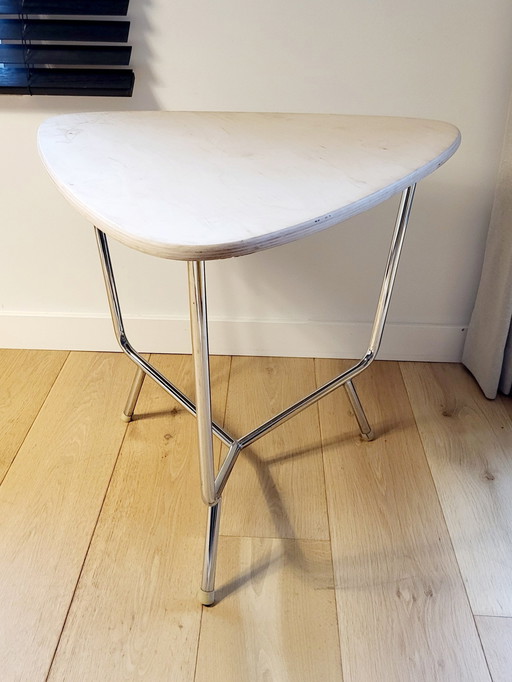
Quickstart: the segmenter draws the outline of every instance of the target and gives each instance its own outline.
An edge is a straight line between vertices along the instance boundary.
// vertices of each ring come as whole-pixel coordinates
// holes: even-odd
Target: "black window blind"
[[[128,68],[132,49],[127,44],[130,22],[118,18],[127,16],[129,0],[0,0],[0,94],[120,96],[132,96],[134,81],[134,72]]]

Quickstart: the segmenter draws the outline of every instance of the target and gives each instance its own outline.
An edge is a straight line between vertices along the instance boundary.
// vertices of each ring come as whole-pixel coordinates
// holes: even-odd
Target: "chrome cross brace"
[[[344,386],[363,438],[371,441],[374,436],[352,382],[355,377],[367,368],[377,355],[381,342],[385,323],[414,195],[415,184],[403,191],[390,248],[368,348],[361,360],[352,367],[239,439],[233,438],[212,420],[205,269],[205,261],[189,261],[188,266],[190,314],[196,390],[196,405],[138,353],[130,344],[125,332],[106,236],[103,232],[95,228],[111,314],[117,339],[122,349],[138,367],[122,417],[126,422],[131,420],[145,374],[149,376],[197,418],[202,499],[208,507],[208,514],[202,582],[200,592],[200,601],[205,605],[213,604],[222,493],[240,452],[278,426],[338,388]],[[230,448],[216,475],[215,475],[212,438],[214,434]]]

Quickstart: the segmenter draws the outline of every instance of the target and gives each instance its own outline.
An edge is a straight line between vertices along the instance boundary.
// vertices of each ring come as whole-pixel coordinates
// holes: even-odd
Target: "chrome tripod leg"
[[[142,386],[145,375],[145,373],[141,368],[137,367],[128,398],[124,409],[121,415],[121,419],[126,422],[131,422],[135,408]]]
[[[199,601],[206,606],[211,606],[215,600],[215,578],[220,524],[221,498],[216,504],[209,506],[205,541],[203,571],[201,587],[199,591]]]
[[[375,438],[374,433],[368,421],[365,413],[352,381],[348,380],[344,385],[345,390],[355,416],[357,420],[362,438],[367,441],[371,441]]]
[[[197,420],[202,499],[208,506],[208,525],[205,546],[203,577],[200,593],[200,601],[206,606],[214,603],[214,591],[215,571],[219,529],[220,501],[215,492],[215,477],[213,455],[211,401],[207,315],[205,265],[204,261],[192,261],[188,263],[189,285],[189,295],[192,343],[195,374]]]
[[[189,283],[189,298],[193,357],[194,361],[196,397],[196,403],[202,499],[209,506],[216,502],[213,454],[211,402],[207,316],[205,269],[204,261],[192,261],[188,263]]]

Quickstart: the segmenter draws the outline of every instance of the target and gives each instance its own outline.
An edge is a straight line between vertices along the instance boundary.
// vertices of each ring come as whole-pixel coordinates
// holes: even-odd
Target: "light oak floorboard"
[[[44,351],[1,349],[0,355],[0,481],[2,480],[40,409],[59,373],[68,355],[67,352],[56,351],[52,352]]]
[[[313,406],[283,424],[243,451],[238,460],[226,487],[221,532],[226,535],[314,539],[329,539],[317,407]],[[233,357],[225,427],[233,436],[240,437],[315,389],[314,360],[287,358],[255,358]]]
[[[512,616],[512,472],[512,422],[501,400],[490,401],[485,398],[471,376],[461,365],[402,363],[401,367],[418,426],[474,613],[480,615]]]
[[[119,418],[121,396],[129,390],[129,379],[125,358],[112,354],[71,353],[0,488],[0,599],[0,675],[2,682],[39,681],[45,680],[87,550],[126,428]]]
[[[512,678],[512,619],[495,617],[477,616],[476,621],[491,674],[493,682],[509,682]]]
[[[336,622],[336,613],[331,556],[328,542],[229,537],[220,539],[219,569],[223,577],[223,585],[218,592],[219,604],[203,612],[196,682],[311,682],[315,680],[341,682],[342,678]]]
[[[146,378],[135,412],[136,417],[129,427],[49,679],[50,681],[83,682],[134,680],[186,682],[193,681],[202,608],[195,596],[200,585],[206,511],[200,497],[200,492],[195,419],[153,382]],[[192,394],[193,372],[191,359],[178,356],[161,356],[153,359],[157,367],[188,394]],[[230,358],[212,358],[212,376],[215,386],[213,409],[221,422],[224,413]]]
[[[372,443],[359,442],[343,391],[338,391],[319,402],[326,471],[326,478],[344,682],[489,682],[490,678],[457,564],[397,363],[376,363],[355,382],[378,438]],[[347,366],[342,361],[317,361],[318,380],[321,384]]]

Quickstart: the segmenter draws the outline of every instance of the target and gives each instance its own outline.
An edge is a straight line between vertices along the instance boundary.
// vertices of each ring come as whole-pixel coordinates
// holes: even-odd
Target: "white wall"
[[[34,141],[38,124],[50,115],[78,110],[145,109],[323,112],[414,116],[447,120],[459,126],[464,137],[461,149],[449,163],[419,186],[381,357],[457,360],[478,283],[511,82],[512,4],[509,0],[447,0],[429,3],[422,0],[163,0],[132,1],[130,17],[136,85],[133,99],[0,96],[1,171],[0,346],[86,348],[114,348],[91,228],[63,200],[41,168]],[[397,202],[392,200],[374,210],[302,242],[252,256],[209,265],[210,311],[213,322],[213,350],[219,352],[356,356],[365,348]],[[133,320],[135,339],[144,349],[178,351],[189,348],[184,264],[160,261],[118,247],[113,250],[128,319]]]

